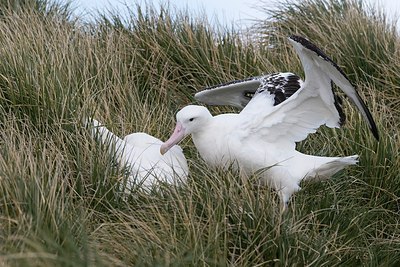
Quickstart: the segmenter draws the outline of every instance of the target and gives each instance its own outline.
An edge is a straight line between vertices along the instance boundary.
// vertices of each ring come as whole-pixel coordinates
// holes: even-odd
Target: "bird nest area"
[[[88,22],[74,15],[70,6],[39,1],[0,3],[0,49],[0,266],[245,266],[272,265],[287,266],[358,265],[398,266],[400,251],[400,158],[400,88],[400,45],[397,29],[383,14],[357,1],[304,0],[280,5],[278,9],[265,8],[266,18],[244,33],[223,25],[212,24],[204,17],[173,9],[167,5],[160,9],[136,5],[126,18],[117,13],[97,13],[93,21]],[[228,113],[246,112],[254,121],[266,114],[265,110],[280,110],[291,126],[291,133],[298,132],[300,123],[308,118],[318,118],[323,112],[312,112],[321,102],[313,102],[300,109],[293,109],[293,96],[302,99],[309,74],[303,61],[308,54],[300,54],[288,37],[314,53],[311,57],[326,73],[338,72],[332,76],[317,75],[315,79],[336,80],[333,97],[331,88],[321,97],[329,100],[339,122],[346,116],[342,128],[319,127],[315,133],[306,133],[307,138],[294,139],[296,152],[325,158],[358,155],[358,163],[354,166],[355,158],[347,158],[347,166],[328,179],[299,181],[300,190],[293,194],[283,210],[280,189],[274,182],[260,183],[260,177],[271,172],[271,165],[249,174],[237,169],[239,155],[227,167],[211,167],[197,139],[186,138],[179,142],[188,170],[178,184],[166,179],[145,187],[135,183],[125,191],[125,182],[138,177],[129,163],[133,154],[127,155],[114,144],[134,142],[132,133],[145,132],[151,137],[139,135],[139,140],[160,140],[159,147],[171,136],[178,119],[188,119],[185,106],[210,101],[227,101],[227,96],[219,93],[227,89],[241,95],[223,106],[210,107],[212,116]],[[288,138],[284,127],[271,134],[269,126],[262,129],[250,124],[244,140],[251,141],[261,131],[263,138]],[[357,92],[345,91],[337,77],[344,74]],[[265,101],[260,113],[245,105],[263,97]],[[308,167],[301,160],[285,169],[288,173]],[[231,140],[226,125],[215,133],[222,140]],[[238,149],[244,153],[244,159],[254,162],[260,159],[258,154]],[[278,155],[279,147],[270,150],[264,144],[252,147]],[[226,147],[214,145],[207,150],[224,155]],[[278,141],[282,148],[288,149],[288,143]],[[234,128],[231,133],[237,136],[243,133]],[[146,149],[137,158],[143,161]],[[303,37],[320,50],[303,41]]]

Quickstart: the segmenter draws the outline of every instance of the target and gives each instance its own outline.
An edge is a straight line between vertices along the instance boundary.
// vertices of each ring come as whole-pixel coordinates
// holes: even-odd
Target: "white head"
[[[192,105],[188,105],[179,111],[176,116],[177,123],[175,129],[173,133],[167,141],[163,143],[160,149],[160,154],[165,154],[170,148],[179,143],[182,139],[188,135],[195,133],[199,131],[206,125],[208,121],[212,116],[206,107],[202,106]]]

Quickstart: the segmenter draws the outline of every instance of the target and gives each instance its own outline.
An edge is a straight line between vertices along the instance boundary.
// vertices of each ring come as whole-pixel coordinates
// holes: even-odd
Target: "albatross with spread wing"
[[[169,139],[160,148],[162,155],[186,136],[191,135],[194,143],[201,156],[209,165],[227,167],[233,164],[248,176],[261,169],[261,181],[277,190],[285,206],[292,194],[300,189],[299,184],[301,180],[319,177],[329,177],[348,165],[352,165],[358,163],[358,156],[336,157],[326,157],[307,155],[295,150],[296,143],[305,139],[310,133],[314,133],[322,124],[331,127],[340,127],[344,120],[340,99],[334,94],[331,83],[334,82],[353,102],[367,122],[375,138],[379,139],[377,128],[369,110],[345,74],[330,58],[311,42],[300,36],[290,36],[289,40],[299,56],[305,72],[305,82],[293,73],[274,74],[246,79],[212,87],[196,94],[196,99],[210,105],[231,105],[244,108],[241,112],[212,116],[206,107],[194,105],[186,106],[177,113],[175,130]]]

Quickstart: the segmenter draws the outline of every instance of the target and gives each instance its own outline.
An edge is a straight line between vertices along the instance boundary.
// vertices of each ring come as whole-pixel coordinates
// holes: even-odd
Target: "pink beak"
[[[179,143],[185,136],[185,130],[180,122],[177,122],[176,126],[173,133],[168,140],[161,145],[160,149],[160,153],[163,155],[175,145]]]

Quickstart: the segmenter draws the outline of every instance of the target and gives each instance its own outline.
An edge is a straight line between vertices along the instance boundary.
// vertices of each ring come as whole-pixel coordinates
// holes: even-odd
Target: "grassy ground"
[[[20,7],[14,5],[0,14],[0,266],[227,266],[334,266],[394,266],[400,264],[400,101],[400,44],[397,30],[389,24],[384,15],[356,2],[342,1],[305,0],[295,5],[284,3],[279,10],[266,10],[266,15],[271,19],[257,23],[248,39],[228,29],[218,31],[204,19],[165,9],[158,13],[149,8],[138,8],[125,23],[117,14],[110,19],[99,14],[96,24],[87,25],[71,17],[68,7],[52,6],[40,1],[32,1],[43,5]],[[291,71],[302,75],[302,68],[286,37],[294,33],[307,37],[316,43],[340,65],[356,85],[374,116],[381,134],[381,142],[376,142],[363,121],[351,105],[346,103],[347,124],[340,130],[322,129],[297,146],[305,153],[328,156],[360,154],[360,165],[349,168],[327,181],[302,184],[303,190],[295,195],[286,213],[280,214],[277,195],[267,188],[252,188],[252,181],[243,181],[235,173],[208,169],[188,139],[182,145],[189,160],[191,174],[187,185],[180,188],[163,187],[147,195],[138,192],[127,200],[119,198],[117,183],[124,176],[112,163],[104,148],[96,144],[81,124],[84,117],[95,116],[120,136],[137,131],[144,131],[163,139],[168,137],[174,124],[174,114],[181,107],[192,102],[194,92],[209,85],[275,71]],[[216,113],[230,110],[221,108],[212,110]]]

